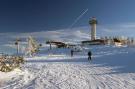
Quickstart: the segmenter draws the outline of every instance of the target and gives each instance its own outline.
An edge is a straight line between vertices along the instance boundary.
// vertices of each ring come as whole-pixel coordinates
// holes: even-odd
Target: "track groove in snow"
[[[60,63],[54,63],[56,64],[50,63],[41,63],[37,66],[42,69],[38,70],[34,70],[34,68],[30,67],[28,69],[29,70],[31,70],[29,74],[32,74],[33,78],[28,80],[27,79],[28,83],[27,84],[20,82],[18,82],[18,84],[20,83],[22,84],[14,87],[12,88],[19,89],[20,87],[23,89],[121,89],[121,87],[124,89],[131,89],[135,88],[135,85],[132,83],[135,83],[135,80],[134,82],[132,78],[131,80],[132,80],[131,82],[127,80],[132,74],[131,75],[121,74],[109,74],[112,72],[112,68],[106,67],[98,67],[101,65],[89,64],[91,63],[77,64],[72,64],[64,63],[66,64]],[[38,64],[33,64],[33,63],[28,66],[36,66]],[[127,76],[127,78],[125,77],[122,76]],[[23,82],[26,82],[24,79]],[[26,69],[28,68],[25,66]],[[133,76],[135,77],[134,74]]]

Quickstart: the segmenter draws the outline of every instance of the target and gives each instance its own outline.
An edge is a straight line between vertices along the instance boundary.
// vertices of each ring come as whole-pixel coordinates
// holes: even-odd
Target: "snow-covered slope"
[[[26,62],[23,66],[22,69],[23,73],[18,77],[12,76],[12,80],[4,81],[1,86],[1,88],[10,89],[134,89],[135,87],[135,72],[134,65],[135,61],[134,58],[134,54],[135,50],[131,47],[127,47],[119,48],[108,46],[91,46],[86,48],[88,49],[80,53],[75,53],[74,57],[70,57],[70,53],[67,52],[69,51],[63,51],[68,49],[60,49],[58,50],[64,53],[60,55],[57,54],[53,55],[53,54],[40,57],[41,58],[26,58]],[[88,50],[92,50],[93,54],[92,59],[93,59],[90,63],[87,59],[87,52]]]
[[[103,46],[88,46],[84,48],[82,52],[76,52],[72,58],[70,55],[70,49],[60,49],[46,50],[50,47],[46,45],[45,46],[45,41],[48,40],[55,40],[68,42],[77,43],[81,41],[82,40],[88,40],[89,38],[89,28],[85,27],[84,28],[80,28],[68,30],[50,31],[45,32],[45,31],[41,32],[23,33],[6,33],[8,34],[2,33],[0,34],[1,38],[0,39],[0,48],[1,52],[10,53],[10,54],[15,53],[15,49],[14,42],[17,36],[18,37],[22,38],[21,46],[26,46],[26,42],[25,38],[26,38],[30,35],[31,35],[36,38],[39,42],[43,44],[43,47],[40,53],[35,56],[37,57],[29,58],[25,57],[26,62],[22,66],[21,70],[15,70],[11,72],[7,73],[4,73],[0,72],[0,89],[135,89],[135,64],[134,66],[135,60],[134,61],[135,55],[134,56],[135,51],[135,47],[125,47]],[[92,61],[89,62],[87,59],[87,53],[90,49],[91,50],[93,55],[92,56]]]

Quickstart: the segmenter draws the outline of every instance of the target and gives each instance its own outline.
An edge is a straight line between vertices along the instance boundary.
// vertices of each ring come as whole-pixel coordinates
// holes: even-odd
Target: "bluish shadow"
[[[135,54],[133,53],[126,53],[124,54],[120,54],[116,56],[117,55],[111,55],[98,57],[94,57],[93,59],[93,63],[96,64],[104,64],[104,66],[106,66],[119,67],[116,69],[115,70],[121,73],[135,73],[135,60],[134,56]]]
[[[86,58],[86,61],[84,58],[80,58],[78,59],[49,59],[43,60],[45,59],[41,60],[43,59],[37,60],[32,59],[34,60],[28,60],[25,62],[30,63],[43,63],[56,62],[89,62]]]

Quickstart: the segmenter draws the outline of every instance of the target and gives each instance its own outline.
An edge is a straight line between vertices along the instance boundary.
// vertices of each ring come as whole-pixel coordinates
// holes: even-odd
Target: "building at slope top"
[[[89,23],[91,27],[90,29],[91,31],[90,37],[91,35],[91,40],[82,41],[82,43],[81,41],[82,45],[107,45],[105,44],[110,45],[135,45],[134,40],[133,38],[129,38],[129,37],[125,39],[126,38],[118,37],[106,37],[108,36],[98,38],[97,40],[96,35],[96,26],[98,22],[96,18],[95,17],[91,17],[93,18],[90,18]]]

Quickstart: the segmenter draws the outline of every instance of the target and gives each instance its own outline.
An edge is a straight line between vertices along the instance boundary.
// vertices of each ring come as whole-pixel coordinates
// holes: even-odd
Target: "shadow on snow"
[[[135,57],[134,59],[135,55],[134,53],[124,53],[126,54],[112,55],[107,56],[95,57],[92,59],[94,60],[93,63],[96,64],[104,64],[104,66],[106,66],[119,67],[115,69],[117,72],[122,73],[135,73]]]
[[[102,65],[101,67],[111,66],[112,67],[118,67],[114,69],[116,72],[109,73],[109,74],[122,73],[135,73],[135,57],[134,52],[129,53],[131,52],[127,53],[116,54],[112,53],[115,55],[105,55],[99,56],[99,54],[96,55],[95,53],[93,57],[92,56],[92,60],[89,64],[89,60],[88,62],[86,54],[85,57],[81,58],[76,56],[72,58],[71,57],[64,59],[52,59],[40,60],[42,59],[38,60],[27,60],[27,63],[47,63],[64,62],[68,63],[68,62],[72,63],[70,62],[77,63],[81,63],[83,64],[88,63],[88,65],[93,64],[98,64]],[[100,49],[98,52],[96,48],[96,53],[100,52]],[[116,51],[120,52],[118,50],[118,49]],[[106,53],[106,48],[105,51]],[[111,51],[113,51],[112,49]],[[106,54],[105,52],[104,54]],[[110,51],[110,48],[109,49]]]

